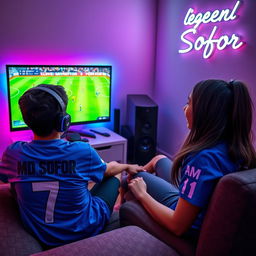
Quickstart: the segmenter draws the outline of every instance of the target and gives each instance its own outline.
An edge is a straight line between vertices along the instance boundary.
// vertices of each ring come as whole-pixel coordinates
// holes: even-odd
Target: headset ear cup
[[[71,118],[69,114],[63,114],[61,113],[56,116],[56,120],[55,129],[59,132],[63,132],[67,131],[69,127],[71,122]]]
[[[69,114],[65,114],[65,130],[63,131],[67,131],[69,128],[71,124],[71,116]]]

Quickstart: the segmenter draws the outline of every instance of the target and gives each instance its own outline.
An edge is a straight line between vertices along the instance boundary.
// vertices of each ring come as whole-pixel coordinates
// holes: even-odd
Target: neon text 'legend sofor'
[[[231,35],[223,34],[218,37],[217,38],[217,34],[220,34],[218,30],[220,30],[218,26],[214,25],[212,29],[207,38],[201,35],[194,39],[193,40],[193,35],[199,34],[199,27],[205,24],[209,24],[221,22],[228,22],[237,19],[237,12],[240,5],[240,1],[237,1],[233,8],[234,9],[226,9],[220,10],[208,11],[204,13],[195,13],[193,8],[189,8],[186,15],[184,19],[184,26],[194,26],[186,30],[181,34],[181,41],[185,44],[185,48],[179,50],[179,53],[187,53],[193,50],[198,51],[202,49],[203,53],[203,58],[207,59],[207,58],[211,57],[213,53],[216,49],[220,51],[225,49],[228,45],[234,50],[239,48],[245,43],[241,40],[240,36],[234,33]]]

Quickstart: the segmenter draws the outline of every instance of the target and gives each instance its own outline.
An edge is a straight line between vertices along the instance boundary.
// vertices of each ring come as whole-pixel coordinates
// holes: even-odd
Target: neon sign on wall
[[[203,51],[203,58],[207,59],[212,55],[215,49],[222,50],[229,46],[235,50],[241,47],[245,43],[241,41],[241,38],[236,34],[229,35],[223,34],[217,38],[216,33],[218,29],[218,25],[214,25],[210,33],[208,39],[201,35],[196,40],[192,40],[190,35],[196,35],[200,26],[204,24],[208,24],[222,22],[228,22],[234,20],[238,17],[237,14],[241,1],[237,1],[232,10],[226,9],[220,10],[208,11],[204,13],[195,13],[193,8],[189,8],[186,15],[184,19],[184,26],[194,26],[186,30],[181,34],[181,41],[186,45],[185,48],[179,50],[179,53],[184,54],[189,52],[193,50],[198,51],[202,49]]]

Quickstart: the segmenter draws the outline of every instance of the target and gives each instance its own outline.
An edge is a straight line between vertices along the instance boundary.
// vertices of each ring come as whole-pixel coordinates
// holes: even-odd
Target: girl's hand
[[[131,180],[130,181],[128,185],[129,188],[132,192],[136,198],[136,199],[141,200],[147,192],[147,188],[146,184],[143,179],[142,177],[138,177],[136,178],[135,178]]]

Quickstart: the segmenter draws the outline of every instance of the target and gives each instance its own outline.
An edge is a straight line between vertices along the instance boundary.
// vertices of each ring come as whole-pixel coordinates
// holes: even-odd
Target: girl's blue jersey
[[[228,153],[228,149],[226,143],[218,143],[215,147],[209,148],[193,154],[189,154],[184,160],[181,169],[181,179],[179,187],[179,196],[193,205],[200,207],[202,210],[198,216],[192,227],[192,228],[196,229],[200,229],[202,222],[215,187],[219,179],[226,174],[234,172],[239,170],[239,164],[234,163],[230,158]],[[177,202],[170,207],[173,209],[175,209]]]

